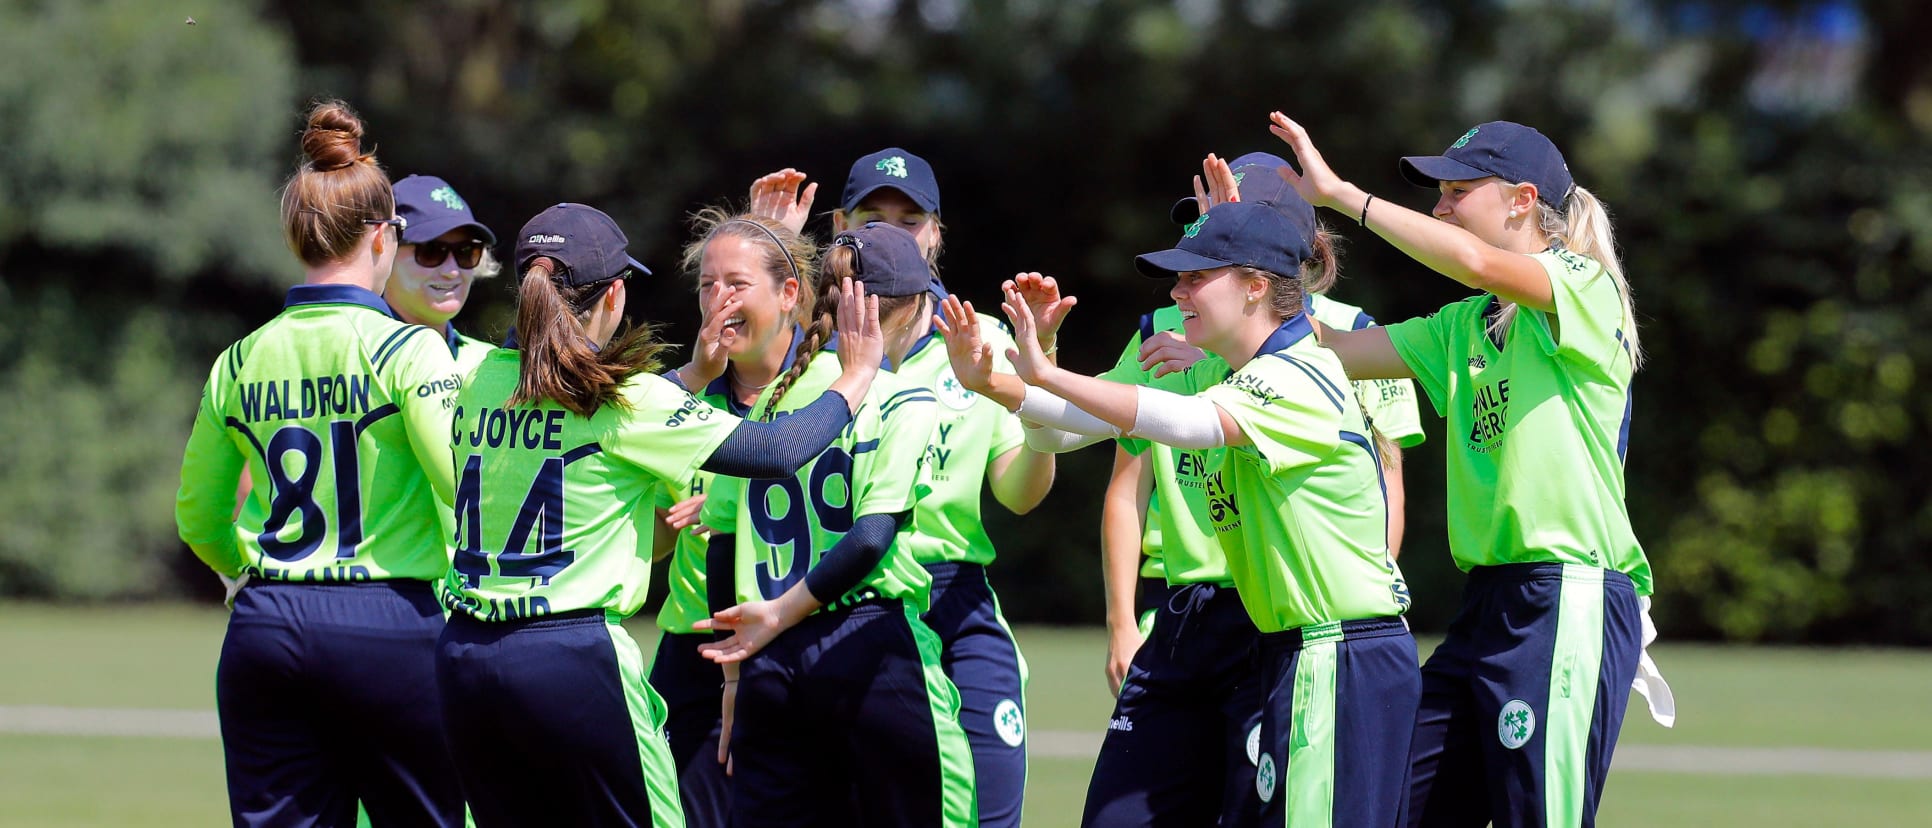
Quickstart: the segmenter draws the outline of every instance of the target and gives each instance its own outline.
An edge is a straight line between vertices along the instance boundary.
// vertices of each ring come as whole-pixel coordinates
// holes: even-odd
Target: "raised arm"
[[[1526,254],[1495,247],[1462,228],[1384,199],[1374,198],[1364,190],[1344,180],[1328,166],[1303,127],[1278,111],[1271,114],[1271,132],[1288,144],[1301,168],[1300,174],[1286,167],[1279,172],[1309,204],[1334,210],[1356,220],[1422,264],[1469,287],[1541,311],[1555,311],[1553,292],[1546,269]]]

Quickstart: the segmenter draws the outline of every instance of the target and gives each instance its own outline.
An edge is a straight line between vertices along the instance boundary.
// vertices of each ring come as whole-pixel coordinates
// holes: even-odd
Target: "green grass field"
[[[1634,706],[1623,732],[1623,744],[1932,751],[1932,653],[1896,650],[1773,649],[1685,645],[1653,650],[1678,695],[1680,721],[1676,730],[1663,730]],[[0,605],[0,706],[31,705],[212,710],[213,671],[222,633],[222,612],[186,607],[78,609]],[[206,826],[226,823],[220,749],[216,740],[28,735],[0,733],[0,826]],[[1925,825],[1932,821],[1932,781],[1819,775],[1789,776],[1619,772],[1611,777],[1599,821],[1606,826]],[[1023,628],[1017,632],[1031,664],[1030,725],[1036,730],[1099,732],[1112,704],[1099,676],[1103,639],[1095,629]],[[1045,828],[1075,824],[1092,760],[1039,758],[1032,765],[1026,823]],[[652,629],[638,622],[633,631],[649,651]]]

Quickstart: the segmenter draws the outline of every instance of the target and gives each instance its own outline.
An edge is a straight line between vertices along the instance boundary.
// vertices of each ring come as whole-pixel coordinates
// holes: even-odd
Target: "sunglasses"
[[[449,256],[454,255],[457,264],[460,268],[471,269],[478,267],[487,245],[479,240],[472,239],[452,244],[440,241],[430,241],[414,245],[414,260],[417,265],[426,268],[440,267]]]
[[[398,239],[400,240],[401,234],[406,228],[408,223],[406,219],[400,216],[396,216],[388,219],[364,219],[363,223],[369,225],[373,225],[379,228],[384,225],[394,225],[396,229]]]

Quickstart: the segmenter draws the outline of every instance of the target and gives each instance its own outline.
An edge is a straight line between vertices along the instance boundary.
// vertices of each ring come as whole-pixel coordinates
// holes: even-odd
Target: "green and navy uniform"
[[[520,378],[520,351],[493,350],[458,395],[451,440],[457,469],[455,556],[440,593],[453,616],[438,650],[437,667],[452,746],[478,825],[684,824],[673,764],[663,736],[664,703],[645,681],[643,655],[620,623],[640,608],[649,586],[655,496],[663,486],[689,487],[703,464],[740,423],[655,374],[634,375],[619,390],[624,404],[608,404],[586,419],[551,401],[505,407]]]
[[[932,580],[905,546],[913,527],[905,521],[878,564],[844,595],[818,595],[826,604],[741,665],[732,737],[732,819],[740,826],[848,824],[963,827],[977,824],[971,757],[958,720],[959,696],[942,669],[939,639],[918,617],[927,609]],[[858,520],[871,516],[906,515],[914,510],[924,487],[925,454],[934,431],[938,405],[930,391],[882,371],[875,379],[849,430],[793,477],[765,480],[718,477],[707,496],[702,522],[716,530],[713,547],[733,549],[733,588],[738,601],[772,600],[802,582]],[[777,407],[779,417],[827,387],[840,372],[834,344],[815,356]],[[753,407],[762,411],[773,389],[767,389]]]
[[[1426,436],[1421,426],[1417,396],[1412,381],[1405,379],[1376,379],[1351,382],[1351,386],[1371,425],[1400,448],[1411,448],[1424,442]],[[1376,321],[1362,309],[1321,294],[1311,294],[1307,300],[1308,313],[1318,322],[1330,328],[1348,331],[1359,330],[1377,325]]]
[[[475,371],[487,356],[496,346],[460,333],[453,324],[448,324],[444,338],[460,374],[466,377]]]
[[[378,823],[455,825],[463,822],[463,801],[443,736],[433,668],[434,644],[445,623],[429,586],[448,566],[450,405],[461,380],[448,351],[428,328],[401,323],[379,296],[361,287],[307,284],[290,289],[282,313],[223,352],[209,374],[184,457],[176,514],[182,540],[213,554],[210,563],[225,574],[247,573],[252,581],[236,596],[218,667],[217,696],[234,824],[256,826],[352,823],[359,799]],[[234,514],[235,487],[245,467],[255,483],[238,516]]]
[[[1641,651],[1639,597],[1652,592],[1652,573],[1627,516],[1623,467],[1631,408],[1633,361],[1624,340],[1626,322],[1617,285],[1595,260],[1559,248],[1534,255],[1549,274],[1555,311],[1519,310],[1499,346],[1485,331],[1499,300],[1487,294],[1450,304],[1434,315],[1388,326],[1389,339],[1447,425],[1447,498],[1450,548],[1457,565],[1470,573],[1460,611],[1424,669],[1424,692],[1413,748],[1412,825],[1458,825],[1493,821],[1497,826],[1592,825]]]
[[[996,554],[981,518],[982,488],[989,467],[997,457],[1024,446],[1024,427],[1018,417],[995,402],[964,388],[954,375],[942,335],[935,332],[915,343],[894,373],[909,383],[929,387],[937,398],[937,421],[926,456],[930,490],[919,499],[906,543],[913,556],[932,576],[931,607],[922,618],[942,643],[941,663],[960,695],[960,722],[971,743],[981,827],[988,828],[1018,826],[1021,818],[1027,768],[1025,698],[1027,668],[985,572]],[[1012,373],[1004,353],[1014,344],[1002,323],[980,314],[981,333],[994,353],[995,370]]]
[[[1387,547],[1387,519],[1379,459],[1337,357],[1317,342],[1306,314],[1282,323],[1243,368],[1201,393],[1237,423],[1252,444],[1226,449],[1207,481],[1207,515],[1224,551],[1230,574],[1261,638],[1262,667],[1272,679],[1263,711],[1254,783],[1265,825],[1389,825],[1398,823],[1407,782],[1406,757],[1420,688],[1414,643],[1400,615],[1409,607],[1408,589]]]
[[[648,680],[667,705],[667,716],[664,728],[678,773],[680,794],[689,828],[723,828],[729,824],[729,789],[724,767],[715,760],[721,728],[722,667],[699,654],[699,647],[714,640],[711,633],[694,630],[695,622],[709,617],[706,571],[707,540],[690,527],[679,531],[666,571],[667,593],[656,620],[661,635]],[[752,416],[752,408],[738,403],[730,387],[730,365],[726,372],[694,395],[712,407],[740,417]],[[685,499],[708,494],[716,474],[699,470],[688,487],[663,489],[657,506],[667,509]],[[794,328],[792,347],[787,350],[780,374],[791,367],[801,330]]]
[[[1207,519],[1209,470],[1227,450],[1180,450],[1134,438],[1120,438],[1123,449],[1146,458],[1154,481],[1142,538],[1142,550],[1161,563],[1162,582],[1141,592],[1157,596],[1150,636],[1136,654],[1119,693],[1088,790],[1083,826],[1251,825],[1259,815],[1249,743],[1258,728],[1266,681],[1257,668],[1259,634],[1240,602],[1219,543]],[[1139,361],[1140,344],[1160,332],[1181,330],[1179,308],[1168,306],[1141,317],[1140,326],[1103,379],[1189,395],[1228,376],[1228,363],[1209,353],[1187,371],[1155,378]]]

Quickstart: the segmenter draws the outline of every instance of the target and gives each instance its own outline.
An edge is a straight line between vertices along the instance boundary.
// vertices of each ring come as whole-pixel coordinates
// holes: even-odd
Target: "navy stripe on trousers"
[[[1152,634],[1135,655],[1113,711],[1088,791],[1081,825],[1097,828],[1232,826],[1254,825],[1260,814],[1249,737],[1256,736],[1269,677],[1260,672],[1259,635],[1233,587],[1189,583],[1172,588],[1167,602],[1157,608]]]
[[[1493,822],[1497,826],[1593,825],[1641,652],[1640,611],[1633,584],[1621,573],[1553,562],[1477,567],[1471,571],[1460,608],[1442,642],[1423,667],[1424,692],[1413,741],[1409,825],[1456,826]],[[1552,813],[1552,803],[1568,813]]]
[[[667,705],[665,731],[679,778],[679,791],[688,828],[725,828],[729,823],[728,785],[724,766],[716,760],[721,728],[722,667],[699,654],[698,647],[715,639],[708,633],[667,633],[661,636],[648,680]]]
[[[924,565],[933,578],[929,610],[921,617],[943,642],[941,665],[960,693],[960,722],[971,744],[982,828],[1018,828],[1021,819],[1027,767],[1023,668],[1019,650],[999,614],[996,599],[982,565],[963,563],[937,563]]]
[[[231,810],[235,826],[354,826],[359,799],[376,825],[462,826],[463,800],[442,730],[442,716],[433,673],[435,642],[445,622],[427,582],[398,580],[315,585],[255,581],[237,595],[221,650],[216,688]]]

